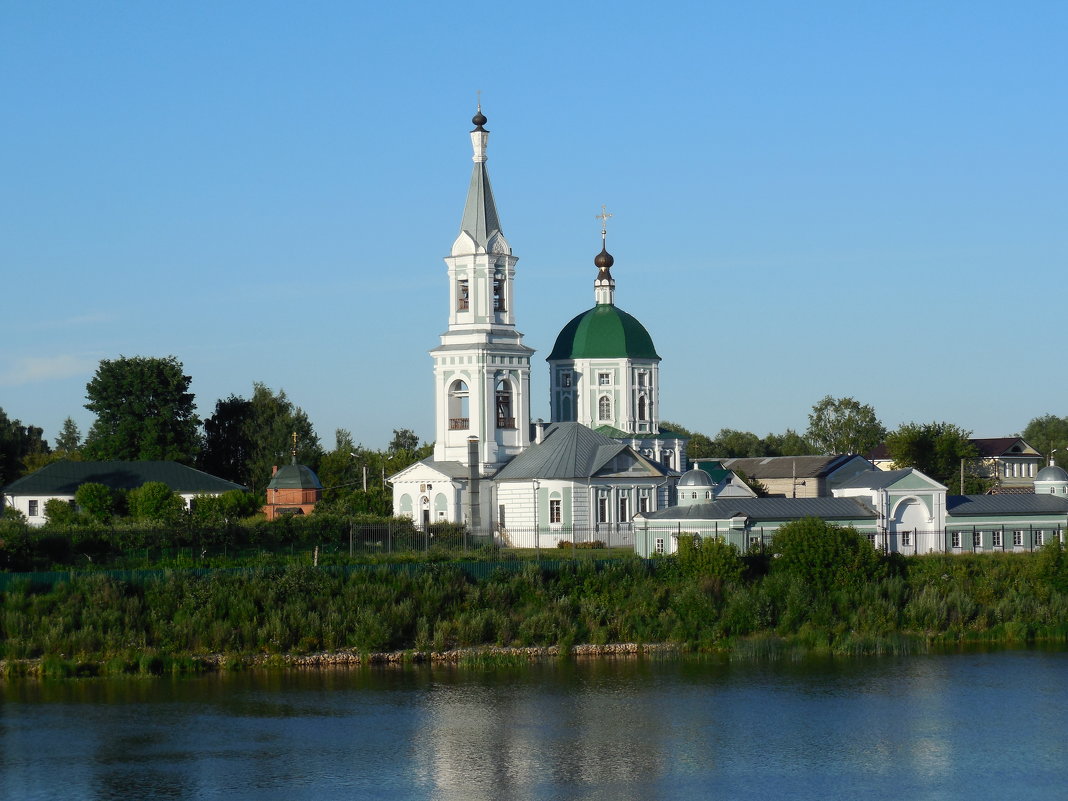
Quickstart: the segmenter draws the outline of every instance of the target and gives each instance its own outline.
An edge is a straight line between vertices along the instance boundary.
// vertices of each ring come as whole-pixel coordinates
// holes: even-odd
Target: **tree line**
[[[275,467],[290,460],[296,433],[296,460],[320,474],[327,508],[337,512],[389,514],[390,504],[384,477],[433,452],[409,429],[395,429],[387,449],[373,450],[356,443],[348,429],[336,430],[333,450],[325,450],[307,414],[282,391],[256,381],[249,396],[233,394],[217,400],[212,414],[202,421],[197,415],[190,377],[177,357],[122,357],[102,360],[86,388],[86,404],[96,417],[84,438],[69,416],[50,446],[42,428],[9,418],[0,408],[0,486],[58,459],[113,460],[175,460],[244,486],[257,495],[263,493]],[[760,437],[752,432],[723,428],[714,437],[665,421],[663,427],[689,436],[689,459],[858,453],[864,455],[883,443],[896,466],[916,468],[950,487],[951,492],[983,492],[989,480],[975,471],[976,448],[968,441],[972,433],[950,422],[906,423],[889,432],[871,407],[851,397],[834,398],[828,395],[812,406],[804,433],[792,430]],[[1068,418],[1049,414],[1031,420],[1020,435],[1043,453],[1052,453],[1058,464],[1068,466]],[[963,459],[967,468],[962,488],[959,468]]]
[[[333,510],[389,515],[392,506],[383,478],[431,452],[410,429],[396,429],[387,450],[373,450],[356,443],[348,429],[336,430],[333,450],[325,450],[306,412],[284,393],[257,382],[248,396],[233,394],[217,400],[212,414],[203,420],[198,417],[190,377],[177,357],[122,357],[102,360],[86,388],[86,408],[96,416],[84,439],[73,419],[68,417],[50,447],[42,428],[9,419],[0,408],[0,487],[59,459],[102,461],[174,460],[244,486],[261,497],[273,474],[273,468],[287,463],[293,455],[295,433],[295,459],[317,472],[324,487],[324,502]]]
[[[978,450],[970,440],[972,432],[952,423],[942,421],[902,423],[896,430],[888,430],[879,419],[873,407],[851,397],[835,398],[829,395],[814,404],[808,416],[809,425],[803,434],[789,428],[782,434],[769,433],[763,438],[751,432],[724,428],[713,437],[670,422],[664,421],[661,427],[687,435],[690,439],[687,454],[690,459],[766,457],[843,454],[868,455],[880,445],[885,445],[888,457],[897,468],[913,467],[947,486],[951,494],[979,494],[988,490],[993,480],[983,472],[977,458]],[[1019,435],[1046,456],[1052,453],[1057,465],[1068,468],[1068,418],[1049,414],[1031,420]],[[964,465],[963,487],[961,481],[962,461]]]

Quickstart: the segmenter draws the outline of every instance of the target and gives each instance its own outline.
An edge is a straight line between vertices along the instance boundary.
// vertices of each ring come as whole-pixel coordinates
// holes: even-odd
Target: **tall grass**
[[[451,564],[426,564],[401,572],[379,568],[350,573],[307,565],[197,574],[174,570],[143,581],[125,582],[99,574],[83,574],[43,592],[21,582],[0,595],[0,674],[18,675],[22,660],[37,660],[43,676],[73,676],[112,673],[143,675],[201,670],[220,661],[207,655],[224,654],[223,667],[242,668],[252,655],[306,654],[327,651],[377,652],[406,650],[437,651],[474,646],[560,646],[563,652],[575,644],[671,642],[690,652],[730,651],[746,658],[789,658],[805,651],[838,654],[911,653],[938,642],[1002,642],[1065,641],[1068,631],[1068,602],[1063,561],[1048,553],[911,557],[878,578],[814,588],[798,576],[773,570],[764,575],[725,569],[717,561],[711,573],[679,568],[668,560],[650,563],[633,558],[604,563],[578,561],[550,571],[533,562],[476,581]]]

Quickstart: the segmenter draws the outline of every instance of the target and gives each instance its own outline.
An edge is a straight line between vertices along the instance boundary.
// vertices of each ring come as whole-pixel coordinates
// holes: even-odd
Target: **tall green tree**
[[[764,439],[764,448],[766,456],[793,456],[812,455],[814,451],[812,447],[805,438],[792,429],[788,429],[782,434],[768,434]]]
[[[837,398],[827,395],[813,406],[808,418],[810,423],[804,437],[817,453],[828,454],[865,454],[881,443],[886,433],[886,429],[877,417],[872,406],[860,403],[851,397]]]
[[[1020,436],[1047,457],[1053,452],[1055,463],[1062,467],[1068,466],[1068,417],[1060,417],[1052,414],[1048,414],[1032,419]]]
[[[234,482],[247,485],[252,453],[252,401],[231,394],[228,398],[217,400],[214,413],[204,421],[204,434],[203,447],[198,460],[198,466],[206,472]]]
[[[713,442],[713,447],[717,456],[728,458],[735,458],[758,457],[766,455],[763,441],[755,434],[751,432],[728,429],[721,429]]]
[[[389,453],[395,453],[401,451],[415,452],[419,447],[419,439],[413,430],[405,428],[406,429],[393,429],[393,437],[388,447]]]
[[[293,434],[296,433],[296,461],[318,471],[322,451],[318,437],[305,412],[291,402],[283,389],[276,392],[258,382],[253,385],[252,399],[246,399],[233,395],[217,402],[215,413],[205,421],[204,456],[199,464],[206,471],[244,485],[257,494],[264,491],[272,476],[273,468],[289,462],[292,458]]]
[[[895,468],[913,467],[947,486],[951,494],[979,494],[989,488],[990,481],[982,476],[978,459],[978,450],[970,440],[970,432],[950,423],[942,422],[932,422],[923,424],[909,423],[903,425],[886,436],[886,446]],[[963,488],[960,477],[963,462],[965,477]]]
[[[88,458],[103,460],[172,460],[192,464],[199,449],[199,420],[194,411],[194,395],[189,390],[191,378],[184,373],[182,364],[174,356],[162,357],[120,357],[114,360],[102,360],[92,380],[87,384],[87,408],[97,416],[86,438],[83,451]]]
[[[47,442],[43,437],[43,429],[30,425],[23,425],[19,419],[9,419],[4,411],[0,408],[0,487],[17,479],[28,470],[28,460],[32,463],[33,457],[48,454],[50,450]]]
[[[77,453],[81,446],[81,433],[76,423],[71,417],[67,417],[64,421],[59,435],[55,439],[55,451],[65,454],[67,458]]]

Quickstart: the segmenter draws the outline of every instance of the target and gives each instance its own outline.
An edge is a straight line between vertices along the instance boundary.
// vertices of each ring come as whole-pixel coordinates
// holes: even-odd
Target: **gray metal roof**
[[[613,460],[618,456],[628,456],[650,476],[665,476],[671,474],[666,468],[642,456],[631,449],[579,423],[555,423],[546,429],[542,442],[531,446],[502,468],[496,476],[500,480],[533,479],[564,479],[587,478],[611,469]]]
[[[1068,500],[1051,494],[998,494],[996,495],[981,495],[947,496],[946,501],[947,512],[951,517],[1006,515],[1050,514],[1068,514]]]
[[[838,489],[853,488],[885,489],[913,472],[912,468],[901,469],[888,471],[878,470],[866,470],[846,480],[838,485]]]
[[[1047,465],[1038,472],[1035,479],[1037,481],[1068,481],[1068,473],[1062,468],[1056,465]]]
[[[678,483],[678,487],[713,487],[715,484],[710,475],[703,470],[699,469],[691,469],[682,475]]]
[[[725,520],[740,516],[756,521],[765,520],[789,520],[814,517],[830,520],[839,519],[877,518],[877,512],[868,504],[857,498],[818,497],[794,499],[786,498],[722,498],[706,503],[683,507],[676,506],[642,515],[648,520]]]
[[[849,455],[796,456],[735,458],[710,457],[726,469],[743,471],[748,477],[759,480],[796,477],[801,478],[816,478],[826,476],[858,456]],[[702,462],[710,460],[701,459],[694,461]]]
[[[99,483],[114,489],[127,490],[137,488],[148,482],[162,482],[177,493],[219,493],[235,489],[244,490],[243,486],[173,461],[75,461],[61,460],[50,464],[31,474],[14,481],[2,490],[7,495],[73,495],[79,486],[86,483]]]
[[[470,475],[470,469],[459,461],[439,461],[429,457],[416,463],[425,465],[451,478],[458,479],[467,479]]]
[[[476,162],[474,166],[460,229],[469,234],[480,247],[487,248],[490,240],[494,234],[500,232],[500,226],[488,174],[484,162]]]
[[[322,489],[321,483],[315,472],[305,465],[297,464],[289,464],[280,467],[272,477],[267,486],[268,489]]]

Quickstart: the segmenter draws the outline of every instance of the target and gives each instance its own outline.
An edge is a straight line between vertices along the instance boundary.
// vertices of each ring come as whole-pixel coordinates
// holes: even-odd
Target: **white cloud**
[[[32,327],[39,330],[43,330],[84,326],[111,322],[116,319],[114,314],[102,312],[95,312],[58,319],[41,320],[36,323]]]
[[[18,359],[0,373],[0,386],[17,386],[54,380],[92,373],[98,364],[99,359],[86,356],[67,355],[45,357],[26,357]]]

